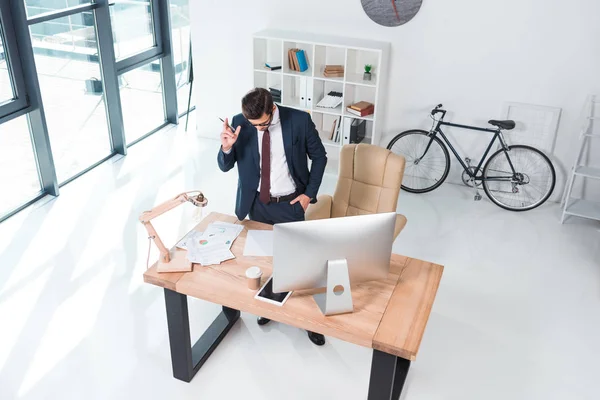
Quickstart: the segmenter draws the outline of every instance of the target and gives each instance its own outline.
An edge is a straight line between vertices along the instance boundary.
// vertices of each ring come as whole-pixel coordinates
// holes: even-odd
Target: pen
[[[234,129],[228,124],[227,126],[230,130],[231,128],[231,131],[235,133],[235,129]],[[221,118],[219,117],[220,120],[224,123],[226,122]]]

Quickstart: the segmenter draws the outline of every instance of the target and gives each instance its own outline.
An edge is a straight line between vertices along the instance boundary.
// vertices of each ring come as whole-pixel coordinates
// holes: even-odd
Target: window
[[[165,122],[165,114],[163,105],[162,88],[159,63],[157,62],[139,67],[120,76],[120,93],[126,140],[127,144],[130,144],[161,125]]]
[[[110,8],[116,59],[122,59],[148,49],[156,45],[155,34],[154,36],[152,4],[150,0],[116,0],[114,4]]]
[[[3,33],[2,24],[0,20],[0,104],[10,100],[14,99],[15,95],[12,82],[8,68],[7,56],[4,47]]]
[[[32,17],[36,15],[46,13],[84,4],[88,4],[91,3],[91,0],[25,0],[25,3],[28,17]]]
[[[111,147],[96,42],[95,29],[93,25],[89,26],[88,14],[82,13],[37,24],[30,26],[39,81],[58,182],[62,183],[82,171],[111,154]]]
[[[58,195],[60,186],[114,154],[126,154],[127,147],[169,122],[175,122],[178,114],[186,111],[190,83],[190,39],[189,0],[22,0],[0,1],[0,180],[7,189],[0,198],[0,221],[6,219],[26,203],[45,194]],[[172,24],[162,24],[166,15],[171,16]],[[176,111],[175,98],[179,99],[180,108]]]
[[[2,194],[0,197],[0,215],[4,214],[35,197],[40,192],[41,188],[36,165],[32,143],[26,116],[22,116],[0,125],[0,181],[7,190],[2,190]]]
[[[189,82],[190,74],[190,25],[189,0],[172,0],[170,4],[173,53],[176,75],[178,114],[181,114],[187,111],[190,86]],[[190,108],[194,103],[194,99],[192,96],[192,102]]]
[[[25,93],[25,89],[21,64],[19,57],[14,29],[8,10],[8,4],[4,2],[0,4],[0,117],[6,116],[26,107],[27,103]]]

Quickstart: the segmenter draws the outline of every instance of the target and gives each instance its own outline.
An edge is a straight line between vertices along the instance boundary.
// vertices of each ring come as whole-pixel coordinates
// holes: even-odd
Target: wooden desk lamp
[[[139,219],[144,225],[149,234],[149,238],[153,240],[160,252],[160,257],[157,264],[157,272],[187,272],[192,271],[192,264],[186,257],[187,251],[169,251],[165,246],[150,221],[155,218],[186,202],[190,202],[198,207],[206,207],[207,201],[202,192],[198,191],[183,192],[174,198],[163,203],[151,210],[142,213]]]

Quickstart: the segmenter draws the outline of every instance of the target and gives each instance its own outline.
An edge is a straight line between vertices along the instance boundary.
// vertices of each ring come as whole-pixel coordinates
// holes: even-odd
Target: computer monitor
[[[327,288],[326,294],[315,295],[316,300],[325,315],[352,311],[350,283],[354,284],[365,281],[386,279],[389,271],[396,217],[395,212],[277,224],[273,227],[273,293],[297,290]]]

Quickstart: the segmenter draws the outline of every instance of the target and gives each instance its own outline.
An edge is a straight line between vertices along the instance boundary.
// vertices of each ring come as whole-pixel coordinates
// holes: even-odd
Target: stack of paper
[[[188,249],[187,258],[193,263],[197,263],[204,266],[217,264],[235,258],[230,249],[233,243],[245,227],[239,225],[222,222],[215,222],[210,224],[203,233],[197,232],[193,232],[187,235],[180,243]]]

